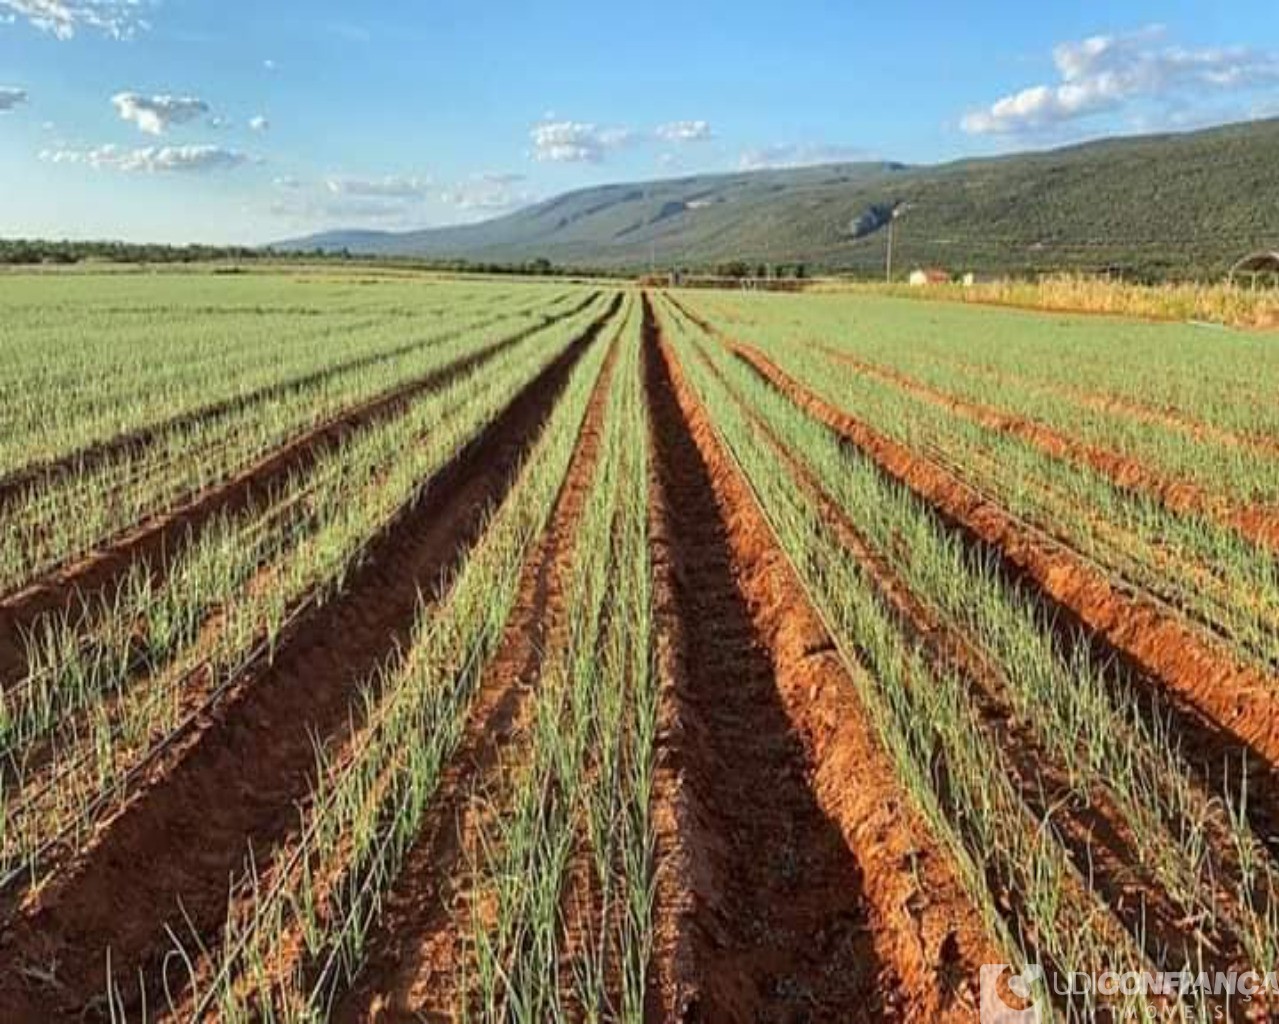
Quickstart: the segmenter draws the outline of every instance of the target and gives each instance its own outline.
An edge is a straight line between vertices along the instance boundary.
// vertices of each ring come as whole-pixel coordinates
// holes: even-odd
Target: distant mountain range
[[[1173,135],[1118,138],[1049,151],[922,166],[875,162],[710,175],[581,189],[481,224],[413,232],[336,231],[280,243],[278,249],[349,250],[353,253],[506,264],[545,259],[558,265],[633,270],[679,267],[702,270],[730,263],[804,265],[809,270],[883,271],[886,224],[893,209],[899,209],[895,264],[939,266],[954,271],[1007,272],[1055,269],[1115,270],[1152,277],[1222,275],[1235,258],[1252,249],[1279,246],[1279,118]]]

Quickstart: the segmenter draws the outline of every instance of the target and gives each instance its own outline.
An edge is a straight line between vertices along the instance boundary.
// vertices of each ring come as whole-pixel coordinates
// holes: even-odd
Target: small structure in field
[[[939,268],[917,268],[911,272],[908,279],[911,286],[916,287],[944,284],[951,282],[951,275],[946,271]]]
[[[1271,283],[1279,282],[1279,250],[1254,252],[1237,261],[1231,269],[1229,277],[1233,284],[1237,278],[1246,277],[1250,278],[1252,286],[1255,290],[1260,278]]]
[[[964,274],[962,278],[962,285],[966,288],[970,288],[980,285],[994,283],[997,279],[992,275],[969,271]]]

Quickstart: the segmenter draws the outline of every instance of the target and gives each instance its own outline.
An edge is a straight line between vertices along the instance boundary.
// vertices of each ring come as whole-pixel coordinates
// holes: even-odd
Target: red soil
[[[1221,764],[1225,756],[1245,748],[1263,762],[1262,770],[1271,772],[1279,762],[1279,686],[1273,678],[1241,662],[1227,650],[1145,596],[1124,589],[1075,552],[1018,519],[927,458],[882,435],[867,424],[815,396],[759,352],[745,345],[736,345],[737,354],[798,405],[870,457],[882,469],[936,509],[955,529],[996,551],[1017,577],[1030,581],[1063,614],[1066,622],[1080,625],[1145,679],[1165,688],[1191,725],[1198,718],[1200,735],[1219,734],[1206,759]]]
[[[1279,438],[1242,433],[1197,419],[1182,410],[1153,406],[1124,395],[1078,389],[1054,381],[1040,380],[957,360],[956,364],[965,371],[998,381],[1009,381],[1021,386],[1050,393],[1106,413],[1125,416],[1138,422],[1176,429],[1194,438],[1236,447],[1249,447],[1271,457],[1279,455]]]
[[[662,770],[659,776],[659,854],[666,865],[658,892],[659,942],[655,964],[653,1020],[725,1022],[859,1020],[970,1021],[975,1013],[972,989],[978,964],[999,959],[944,855],[934,844],[899,787],[832,644],[775,544],[742,478],[731,465],[647,310],[647,384],[655,432],[654,536],[664,689]]]
[[[818,347],[830,358],[850,366],[865,375],[893,385],[945,408],[988,429],[1013,436],[1032,445],[1050,456],[1090,467],[1122,488],[1148,494],[1172,511],[1216,520],[1256,543],[1279,550],[1279,509],[1268,507],[1239,507],[1222,496],[1208,491],[1192,482],[1170,478],[1128,456],[1071,438],[1042,423],[987,405],[967,400],[912,378],[894,369],[867,362],[847,353],[825,346]]]
[[[147,519],[86,558],[53,573],[20,592],[0,599],[0,686],[13,683],[25,673],[27,664],[22,637],[41,614],[66,609],[94,595],[111,593],[133,565],[144,560],[151,563],[157,583],[163,576],[165,556],[181,548],[189,537],[218,514],[237,514],[265,500],[294,474],[308,470],[324,453],[355,433],[400,414],[416,397],[440,388],[550,326],[585,309],[599,294],[594,293],[582,303],[439,369],[350,408],[305,431],[232,478],[199,493],[177,507]]]
[[[561,643],[566,624],[565,592],[574,540],[599,460],[610,381],[618,350],[615,339],[592,395],[568,472],[548,527],[522,569],[517,600],[495,659],[485,669],[459,749],[452,759],[422,829],[384,906],[357,987],[338,1003],[332,1017],[335,1022],[401,1024],[454,1020],[462,995],[458,986],[470,927],[467,898],[468,851],[474,852],[502,779],[528,738],[522,731],[547,651]]]
[[[132,1019],[140,1009],[139,970],[145,979],[147,1006],[164,1007],[162,976],[180,990],[186,974],[170,961],[166,920],[185,943],[214,945],[227,913],[228,879],[243,870],[246,845],[260,865],[269,863],[271,853],[297,826],[296,804],[307,798],[315,765],[315,738],[335,746],[344,743],[362,708],[351,700],[360,681],[395,655],[416,616],[420,592],[430,597],[483,527],[486,509],[506,493],[519,459],[549,413],[578,358],[604,327],[603,316],[532,382],[464,451],[372,549],[341,595],[303,619],[286,639],[272,664],[252,670],[111,821],[102,826],[90,847],[27,906],[0,938],[0,1019],[15,1024],[105,1020],[104,993],[107,950],[125,1007]]]
[[[395,358],[431,343],[418,340],[342,362],[327,365],[316,371],[269,384],[252,391],[186,411],[47,461],[17,469],[0,478],[0,507],[30,485],[73,472],[83,472],[130,452],[141,452],[165,434],[265,402],[294,390],[312,386],[341,373],[353,371]]]
[[[968,687],[976,710],[994,749],[1000,750],[1010,770],[1010,777],[1034,822],[1051,821],[1056,838],[1069,850],[1075,864],[1088,864],[1090,887],[1098,892],[1135,941],[1141,944],[1154,963],[1169,957],[1170,970],[1183,964],[1187,941],[1193,951],[1194,935],[1186,935],[1185,916],[1140,855],[1137,839],[1110,791],[1095,785],[1082,802],[1073,791],[1067,769],[1058,762],[1013,707],[1003,672],[976,645],[917,598],[885,557],[869,541],[813,475],[746,404],[741,407],[819,510],[827,523],[875,587],[900,628],[918,646],[936,672],[958,673]],[[1219,933],[1205,939],[1219,954],[1215,964],[1247,969],[1237,940]],[[997,877],[989,882],[1011,908],[1018,898]],[[703,358],[706,366],[738,400],[742,399],[710,360]],[[1217,895],[1223,913],[1233,898],[1225,889]],[[1086,899],[1086,894],[1076,891],[1071,896]]]

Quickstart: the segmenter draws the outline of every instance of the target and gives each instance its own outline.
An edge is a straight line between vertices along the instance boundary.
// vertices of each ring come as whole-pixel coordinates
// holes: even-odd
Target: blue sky
[[[477,220],[584,184],[865,157],[927,162],[1060,144],[1106,134],[1182,128],[1279,114],[1279,20],[1272,0],[1036,4],[1004,2],[922,3],[652,1],[620,7],[569,0],[554,3],[277,0],[0,0],[0,236],[105,237],[160,241],[261,242],[334,226],[405,229]]]

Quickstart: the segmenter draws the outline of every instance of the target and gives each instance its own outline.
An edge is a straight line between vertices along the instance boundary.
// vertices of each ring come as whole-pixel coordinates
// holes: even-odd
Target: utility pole
[[[903,203],[894,207],[889,220],[888,227],[886,261],[886,282],[890,284],[892,280],[893,258],[893,252],[895,236],[895,224],[898,218],[909,210],[912,204],[908,203]]]
[[[897,214],[895,209],[890,218],[888,228],[886,262],[886,283],[891,284],[892,278],[894,232]]]

